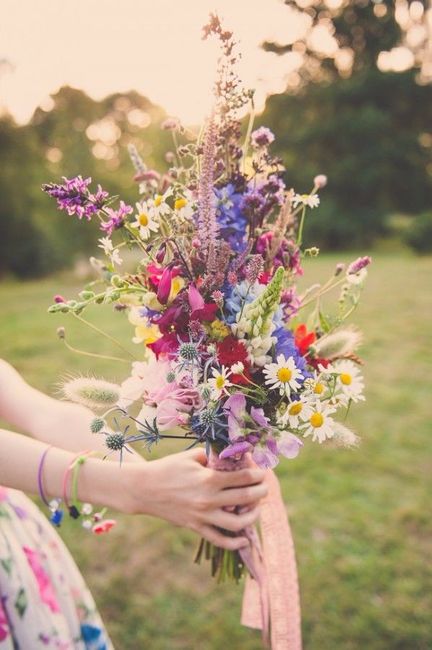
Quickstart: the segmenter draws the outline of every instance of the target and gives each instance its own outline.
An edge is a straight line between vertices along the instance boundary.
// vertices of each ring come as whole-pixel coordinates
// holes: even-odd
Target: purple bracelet
[[[37,479],[38,483],[38,487],[39,495],[44,504],[48,507],[50,507],[50,504],[47,499],[44,492],[43,485],[43,469],[44,465],[47,455],[51,448],[51,447],[46,448],[42,455],[39,463]]]

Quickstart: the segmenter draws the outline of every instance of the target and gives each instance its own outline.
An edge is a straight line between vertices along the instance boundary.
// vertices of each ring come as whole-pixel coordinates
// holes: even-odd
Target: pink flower
[[[152,358],[148,363],[136,361],[132,363],[132,375],[125,380],[121,385],[119,406],[128,408],[134,401],[141,399],[147,399],[150,393],[154,393],[155,387],[164,386],[167,384],[166,377],[170,369],[170,363]]]
[[[23,549],[37,582],[39,590],[39,594],[41,601],[49,607],[53,613],[58,613],[61,611],[57,599],[54,588],[48,575],[45,571],[40,560],[40,554],[36,551],[27,547],[23,547]]]
[[[107,519],[96,523],[92,528],[92,532],[99,535],[100,534],[106,533],[110,531],[116,524],[116,520],[112,519]]]
[[[162,430],[167,430],[177,426],[185,425],[189,420],[189,415],[192,410],[201,408],[202,401],[199,393],[196,389],[179,387],[177,383],[173,382],[165,387],[166,396],[162,397],[159,392],[158,398],[155,402],[156,406],[156,416],[158,427]],[[150,395],[149,400],[154,396]]]

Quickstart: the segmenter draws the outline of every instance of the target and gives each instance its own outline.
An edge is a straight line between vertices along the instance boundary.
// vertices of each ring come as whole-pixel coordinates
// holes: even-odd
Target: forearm
[[[80,405],[59,401],[48,396],[28,385],[14,368],[0,359],[0,415],[10,423],[33,437],[52,445],[77,452],[83,449],[90,449],[107,453],[103,434],[91,434],[90,425],[94,415],[90,410]],[[143,461],[142,457],[138,453],[124,455],[125,461]],[[117,459],[117,454],[112,456]]]
[[[38,471],[42,455],[47,448],[45,443],[0,428],[0,484],[4,486],[22,490],[34,494],[38,494]],[[80,469],[78,485],[78,497],[80,501],[106,506],[126,512],[130,511],[128,496],[126,488],[126,469],[115,462],[110,462],[95,458],[88,458]],[[76,453],[55,447],[52,447],[46,457],[44,465],[43,478],[44,492],[48,498],[57,497],[62,498],[64,477],[67,469],[76,456]]]

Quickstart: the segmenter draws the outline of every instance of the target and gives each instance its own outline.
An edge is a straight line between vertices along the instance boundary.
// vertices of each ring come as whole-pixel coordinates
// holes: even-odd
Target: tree
[[[381,18],[377,17],[376,4],[357,0],[345,4],[331,18],[338,46],[353,51],[352,65],[349,71],[338,69],[337,56],[323,56],[311,50],[306,53],[305,67],[301,72],[302,83],[296,93],[273,96],[267,102],[264,120],[278,134],[277,147],[288,166],[287,181],[303,191],[304,178],[311,178],[318,173],[327,173],[330,181],[325,191],[319,217],[309,219],[308,232],[323,245],[337,247],[369,245],[375,237],[385,233],[386,215],[393,212],[417,213],[429,207],[432,187],[430,171],[431,159],[430,141],[424,135],[430,131],[429,109],[432,99],[432,86],[417,85],[415,69],[399,73],[381,72],[376,65],[380,50],[397,46],[402,33],[395,19],[393,2],[382,3]],[[323,1],[313,5],[314,21],[329,20],[330,12]],[[287,46],[267,44],[267,48],[279,52],[286,51]],[[312,58],[321,65],[311,65]]]

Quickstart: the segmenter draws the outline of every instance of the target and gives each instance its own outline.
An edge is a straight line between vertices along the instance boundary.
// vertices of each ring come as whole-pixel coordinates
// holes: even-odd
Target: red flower
[[[300,324],[295,331],[295,343],[300,352],[301,356],[307,356],[310,346],[315,342],[316,338],[315,332],[307,332],[307,328],[305,324]]]
[[[230,335],[221,342],[217,344],[217,350],[219,362],[229,368],[235,363],[242,362],[245,369],[243,374],[249,379],[250,375],[249,371],[250,367],[247,350],[244,344],[232,335]],[[230,375],[230,381],[235,384],[247,384],[247,380],[242,375],[236,374]]]
[[[327,367],[330,363],[328,359],[310,356],[309,351],[310,347],[316,340],[316,336],[315,332],[307,332],[307,328],[305,324],[300,324],[295,331],[295,343],[299,350],[301,355],[306,357],[309,364],[316,369],[321,365]]]

